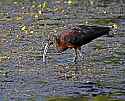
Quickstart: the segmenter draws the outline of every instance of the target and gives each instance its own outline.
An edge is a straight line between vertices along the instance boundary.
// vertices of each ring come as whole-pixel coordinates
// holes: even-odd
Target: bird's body
[[[68,49],[69,48],[73,48],[75,51],[75,56],[74,60],[75,62],[78,56],[77,51],[78,50],[80,51],[81,50],[81,46],[86,44],[99,37],[103,35],[107,35],[106,34],[108,35],[111,28],[111,26],[93,26],[83,25],[79,25],[77,26],[76,26],[72,28],[68,29],[64,31],[58,35],[54,36],[56,47],[58,51],[58,52],[62,52]],[[80,54],[81,56],[81,51]]]
[[[106,34],[109,34],[110,28],[111,27],[106,26],[108,27],[96,26],[92,26],[80,25],[75,27],[62,32],[62,33],[57,36],[56,41],[57,49],[60,51],[64,51],[69,48],[79,49],[81,46],[86,44],[99,37]]]

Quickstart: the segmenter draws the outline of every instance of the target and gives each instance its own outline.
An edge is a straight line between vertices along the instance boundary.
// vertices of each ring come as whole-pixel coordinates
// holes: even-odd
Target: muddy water
[[[125,14],[125,6],[124,2],[120,1],[116,2],[114,1],[90,2],[86,0],[85,2],[79,0],[79,1],[73,3],[71,2],[61,2],[54,0],[48,3],[44,2],[44,7],[42,13],[40,13],[41,9],[39,5],[44,1],[38,0],[35,2],[29,2],[28,0],[24,2],[11,2],[6,0],[5,2],[0,2],[0,68],[0,101],[52,101],[78,101],[103,101],[105,98],[105,101],[116,99],[120,101],[125,101],[125,33],[125,22],[124,18]],[[114,36],[112,37],[103,36],[82,47],[83,58],[79,58],[77,63],[72,62],[73,58],[73,50],[68,50],[61,54],[57,53],[54,47],[55,46],[51,46],[47,53],[47,59],[46,64],[42,62],[42,56],[45,45],[47,42],[47,37],[49,33],[57,34],[67,27],[78,24],[99,25],[114,25],[118,27],[114,34]],[[76,96],[74,97],[51,97],[52,96]],[[49,97],[43,97],[48,95]],[[111,30],[111,35],[113,32]]]

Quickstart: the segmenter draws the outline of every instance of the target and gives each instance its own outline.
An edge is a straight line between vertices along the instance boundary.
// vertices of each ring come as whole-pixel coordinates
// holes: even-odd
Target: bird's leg
[[[79,52],[79,56],[83,58],[83,54],[82,53],[81,48],[82,47],[78,48]]]
[[[77,48],[74,48],[75,54],[75,58],[74,56],[73,62],[77,62],[76,61],[78,57]]]
[[[80,60],[85,60],[85,58],[82,53],[81,48],[82,47],[78,48],[79,52]]]

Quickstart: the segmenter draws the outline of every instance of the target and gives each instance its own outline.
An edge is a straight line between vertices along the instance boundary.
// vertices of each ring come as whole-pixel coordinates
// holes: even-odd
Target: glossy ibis
[[[72,28],[70,28],[64,31],[58,35],[53,35],[54,39],[53,43],[51,38],[50,38],[48,43],[45,47],[43,57],[43,62],[45,62],[45,58],[47,50],[47,47],[52,44],[55,44],[58,52],[62,52],[68,49],[69,48],[73,48],[75,50],[75,54],[74,61],[75,62],[78,56],[78,52],[77,50],[79,50],[81,56],[82,55],[81,52],[81,46],[86,44],[99,37],[103,35],[107,35],[106,34],[108,35],[110,30],[111,30],[112,26],[93,26],[83,25],[80,25],[76,26]]]

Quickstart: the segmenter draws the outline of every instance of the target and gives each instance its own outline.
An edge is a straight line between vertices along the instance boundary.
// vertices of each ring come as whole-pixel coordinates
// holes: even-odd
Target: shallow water
[[[0,101],[65,101],[107,101],[112,100],[125,101],[125,33],[125,21],[124,17],[125,13],[125,5],[123,1],[113,2],[115,1],[100,2],[93,4],[87,2],[80,1],[73,3],[62,3],[58,1],[54,0],[48,3],[44,8],[42,14],[40,13],[41,9],[39,6],[39,4],[43,3],[43,0],[39,0],[35,2],[28,2],[28,0],[24,2],[5,2],[0,3]],[[82,51],[84,58],[79,58],[77,63],[72,62],[73,58],[73,50],[68,50],[61,54],[57,53],[53,46],[50,47],[47,54],[47,64],[42,62],[42,56],[47,37],[50,32],[57,34],[59,33],[68,26],[77,25],[77,24],[100,25],[115,25],[119,28],[115,32],[113,37],[103,36],[82,47]],[[55,96],[75,96],[73,97],[53,97]],[[113,32],[111,30],[111,35]]]

